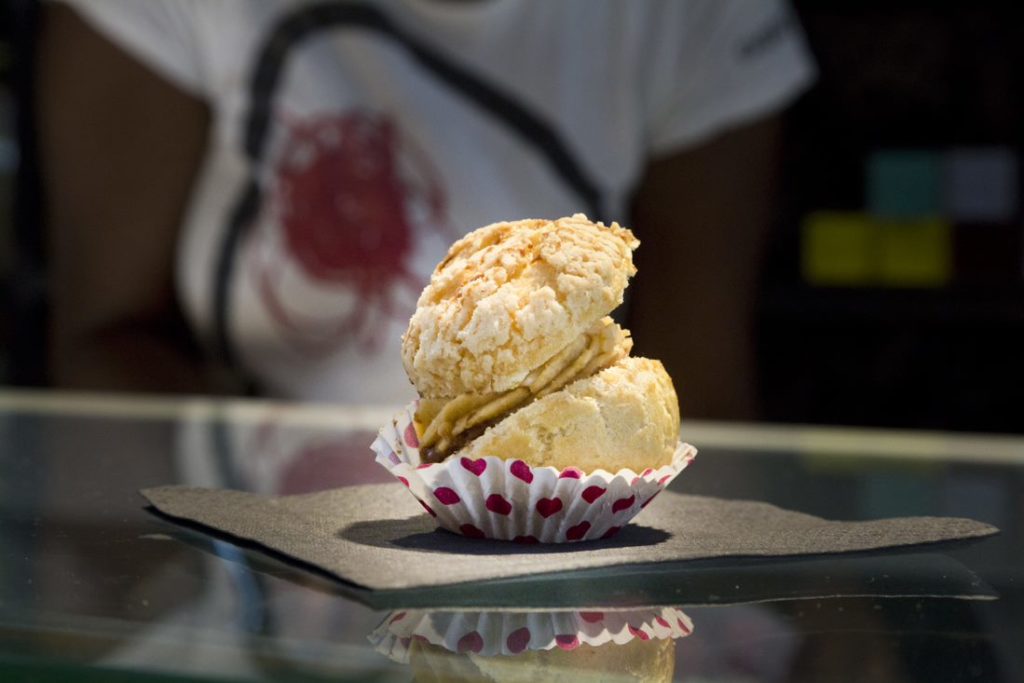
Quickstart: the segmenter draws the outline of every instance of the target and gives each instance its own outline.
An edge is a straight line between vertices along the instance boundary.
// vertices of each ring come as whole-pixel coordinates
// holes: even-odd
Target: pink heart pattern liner
[[[421,461],[413,418],[417,405],[414,401],[382,428],[372,445],[377,461],[402,483],[441,527],[467,537],[506,540],[521,543],[556,543],[595,540],[613,536],[660,493],[696,456],[696,448],[680,442],[670,465],[658,468],[646,468],[640,474],[628,469],[613,473],[602,470],[587,473],[578,468],[532,467],[518,459],[508,460],[495,456],[473,459],[455,456],[440,463],[425,463]]]
[[[683,638],[693,632],[693,621],[682,611],[673,607],[654,607],[624,610],[537,612],[480,612],[411,610],[387,616],[368,638],[378,651],[396,661],[407,664],[412,641],[420,641],[457,653],[471,653],[484,656],[515,655],[525,652],[552,649],[573,650],[584,644],[594,647],[609,645],[622,645],[635,639],[646,641]]]

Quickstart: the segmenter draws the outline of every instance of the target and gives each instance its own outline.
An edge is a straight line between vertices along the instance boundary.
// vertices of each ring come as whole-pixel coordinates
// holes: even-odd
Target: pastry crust
[[[677,445],[679,434],[679,413],[677,397],[671,379],[659,361],[642,358],[623,358],[614,365],[590,377],[581,379],[514,412],[465,446],[457,455],[473,459],[488,456],[522,460],[531,466],[576,467],[588,473],[600,469],[612,472],[627,468],[637,472],[670,464]]]
[[[675,667],[675,641],[670,639],[645,641],[638,638],[622,645],[607,643],[601,646],[582,644],[575,649],[567,651],[555,646],[547,650],[531,650],[515,655],[499,655],[484,657],[470,653],[458,654],[416,639],[410,646],[410,661],[417,683],[493,682],[512,683],[533,683],[552,680],[597,681],[621,680],[625,681],[668,682],[673,679]]]
[[[568,218],[494,223],[477,230],[456,242],[436,270],[422,294],[403,340],[403,365],[422,398],[435,398],[506,391],[519,385],[532,370],[540,366],[620,304],[629,279],[635,272],[631,252],[640,244],[630,231],[617,225],[605,226],[578,214]]]
[[[452,399],[422,399],[416,414],[417,432],[420,438],[420,447],[428,449],[426,459],[433,462],[437,456],[446,456],[463,446],[457,442],[466,440],[465,435],[482,424],[501,418],[535,399],[557,391],[573,381],[590,376],[629,355],[633,343],[628,333],[606,316],[545,363],[532,371],[521,386],[508,392],[489,394],[464,394]],[[431,448],[436,455],[429,455]]]

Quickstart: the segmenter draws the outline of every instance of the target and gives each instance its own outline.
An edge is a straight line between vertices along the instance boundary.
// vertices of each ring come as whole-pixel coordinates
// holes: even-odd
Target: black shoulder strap
[[[594,218],[602,217],[601,193],[552,127],[510,95],[435,52],[394,24],[388,16],[376,8],[362,3],[327,2],[307,6],[283,17],[267,37],[260,51],[250,81],[250,98],[244,133],[244,150],[249,162],[249,179],[231,213],[216,261],[214,288],[214,341],[222,360],[232,367],[238,368],[238,359],[232,348],[229,331],[230,286],[238,244],[247,228],[252,224],[260,208],[261,190],[257,175],[267,142],[274,97],[288,57],[295,46],[315,33],[334,28],[359,28],[392,40],[404,47],[413,59],[442,82],[519,135],[523,143],[534,149],[579,197],[585,210]]]

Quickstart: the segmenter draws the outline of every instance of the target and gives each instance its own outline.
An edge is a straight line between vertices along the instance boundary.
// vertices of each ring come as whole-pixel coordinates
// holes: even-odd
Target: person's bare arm
[[[200,362],[189,349],[174,294],[174,257],[183,211],[204,151],[209,115],[205,105],[154,74],[99,35],[66,6],[46,6],[39,44],[37,112],[40,156],[51,257],[52,315],[50,352],[52,384],[82,389],[198,392],[206,388]]]
[[[642,245],[636,254],[638,273],[631,295],[630,325],[636,344],[636,354],[661,359],[675,381],[684,417],[732,419],[757,418],[754,358],[754,304],[764,242],[773,214],[779,124],[774,118],[738,128],[696,148],[651,165],[634,198],[634,226]]]

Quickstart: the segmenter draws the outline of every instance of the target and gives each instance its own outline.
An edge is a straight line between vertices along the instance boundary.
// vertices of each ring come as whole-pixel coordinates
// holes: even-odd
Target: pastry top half
[[[436,269],[422,294],[403,340],[402,357],[406,372],[422,398],[438,398],[494,394],[517,388],[533,372],[585,334],[621,303],[629,278],[635,273],[631,253],[639,244],[629,229],[592,222],[579,214],[568,218],[495,223],[477,230],[456,242]]]

